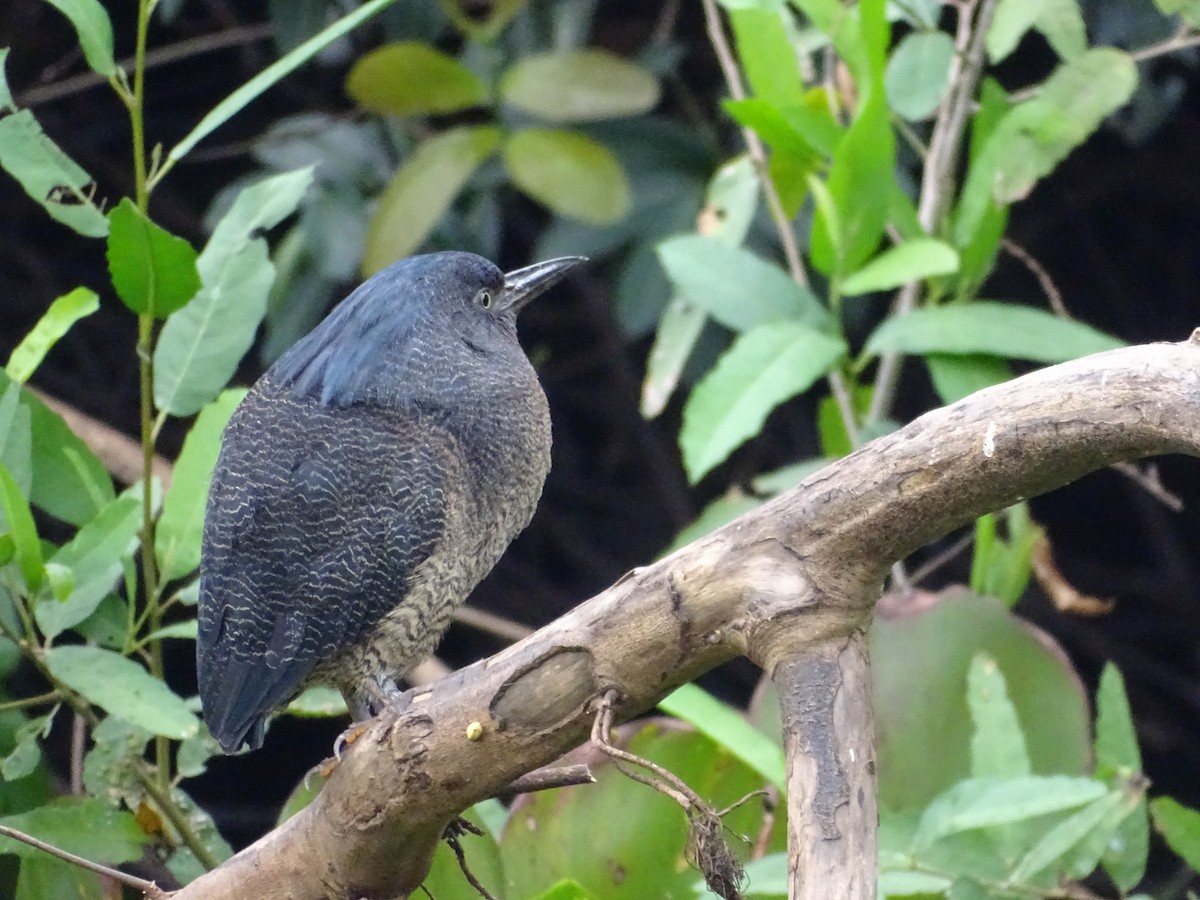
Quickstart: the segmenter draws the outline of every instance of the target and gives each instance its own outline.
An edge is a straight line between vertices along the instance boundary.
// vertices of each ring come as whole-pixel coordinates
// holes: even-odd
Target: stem
[[[0,703],[0,712],[25,708],[33,706],[59,702],[63,697],[58,690],[53,690],[46,693],[31,697],[22,698],[2,703]]]
[[[806,289],[810,285],[803,265],[792,226],[784,210],[774,182],[769,173],[765,149],[757,134],[751,128],[743,127],[742,132],[750,157],[763,189],[764,196],[787,260],[789,272],[795,282]],[[725,34],[715,0],[703,0],[707,31],[731,94],[737,101],[746,97],[732,49]],[[851,400],[851,392],[841,371],[836,369],[826,376],[845,427],[854,447],[859,446],[857,421]]]
[[[155,773],[147,771],[145,762],[139,759],[135,761],[133,771],[139,782],[156,803],[159,809],[176,829],[184,845],[188,847],[204,867],[210,871],[221,865],[220,861],[201,840],[183,812],[170,796],[170,785],[164,788],[159,783],[163,769],[159,766],[156,780]]]
[[[950,76],[950,90],[943,102],[933,129],[925,162],[918,208],[918,220],[926,233],[933,235],[939,231],[955,195],[955,172],[977,84],[982,71],[986,48],[986,38],[996,5],[996,0],[970,0],[960,11],[956,40],[957,51]],[[867,418],[868,422],[878,422],[889,414],[897,385],[902,355],[890,352],[880,358],[873,395]],[[921,282],[910,282],[900,290],[892,314],[902,315],[917,308]]]

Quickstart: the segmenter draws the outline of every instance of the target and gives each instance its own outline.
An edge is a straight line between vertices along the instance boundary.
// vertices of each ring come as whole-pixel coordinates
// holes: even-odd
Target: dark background
[[[540,373],[551,404],[555,430],[554,466],[536,519],[474,596],[474,604],[531,625],[547,621],[662,551],[711,499],[765,469],[817,455],[811,400],[792,402],[772,416],[764,433],[693,490],[686,483],[676,446],[678,399],[660,419],[647,423],[637,411],[648,338],[627,336],[614,311],[611,284],[602,269],[585,272],[522,316],[523,339],[540,350]],[[1200,80],[1194,50],[1141,67],[1148,86],[1136,105],[1077,152],[1013,212],[1009,234],[1045,266],[1073,315],[1131,342],[1182,340],[1200,323]],[[1200,805],[1200,673],[1197,666],[1200,463],[1170,458],[1161,462],[1163,482],[1188,505],[1177,515],[1117,472],[1103,471],[1032,503],[1068,579],[1082,591],[1117,600],[1113,614],[1095,620],[1056,613],[1034,586],[1019,610],[1061,640],[1086,681],[1094,682],[1105,660],[1115,660],[1126,677],[1153,788]],[[62,89],[86,70],[65,19],[41,0],[7,0],[0,8],[0,46],[11,46],[8,79],[20,104],[31,107],[48,133],[99,182],[102,197],[132,194],[127,117],[106,85]],[[213,105],[277,56],[266,31],[267,3],[242,0],[190,0],[168,25],[152,28],[152,48],[225,34],[236,44],[155,67],[149,74],[147,134],[169,146]],[[341,89],[346,63],[334,60],[307,66],[208,139],[155,192],[151,212],[160,224],[199,246],[207,236],[202,217],[216,193],[255,167],[246,151],[270,122],[292,112],[317,110],[355,116]],[[0,174],[0,358],[7,354],[52,299],[81,284],[102,290],[107,281],[101,245],[53,223],[7,175]],[[69,333],[38,372],[35,386],[133,436],[138,408],[134,318],[109,294],[100,312]],[[215,760],[193,791],[239,846],[270,825],[283,798],[341,727],[283,719],[271,730],[265,750],[248,757]],[[676,81],[666,83],[661,113],[676,116],[684,100],[702,105],[714,125],[713,163],[738,151],[737,136],[716,110],[725,89],[702,29],[700,4],[688,1],[668,20],[682,57]],[[591,42],[631,55],[663,20],[663,8],[633,1],[599,4]],[[501,267],[525,265],[548,216],[514,192],[505,201]],[[1010,256],[1002,256],[983,296],[1045,303],[1036,278]],[[1034,39],[999,74],[1009,88],[1042,78],[1054,58]],[[456,625],[440,648],[444,659],[456,666],[499,648],[495,640]],[[923,369],[908,365],[896,414],[905,419],[936,404]],[[714,674],[707,685],[733,700],[744,699],[758,672],[743,663]],[[111,3],[119,59],[131,52],[133,3]],[[169,658],[170,678],[185,693],[195,688],[190,654]],[[967,555],[938,571],[924,586],[934,588],[966,578]],[[1090,4],[1092,40],[1106,39],[1112,5]],[[351,38],[358,53],[379,42],[379,27],[368,25]],[[159,449],[170,458],[177,452],[183,431],[167,428]],[[248,384],[263,368],[251,352],[238,378]]]

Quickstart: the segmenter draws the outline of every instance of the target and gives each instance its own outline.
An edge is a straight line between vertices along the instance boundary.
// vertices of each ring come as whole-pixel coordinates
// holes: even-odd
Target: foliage
[[[223,427],[244,393],[227,387],[265,320],[264,356],[274,357],[321,315],[337,284],[417,250],[452,246],[498,256],[505,215],[519,195],[548,219],[536,238],[538,256],[587,253],[613,277],[617,315],[631,338],[653,335],[641,406],[654,417],[686,390],[679,441],[688,477],[720,479],[722,466],[783,404],[825,382],[816,424],[828,459],[890,429],[896,359],[918,357],[945,403],[1008,377],[1012,361],[1054,362],[1120,345],[1118,340],[1059,314],[989,298],[983,289],[1001,246],[1008,212],[1140,88],[1131,53],[1092,45],[1076,0],[885,4],[884,0],[725,0],[725,13],[746,87],[734,87],[720,127],[688,128],[658,110],[663,85],[681,80],[680,47],[656,42],[629,59],[590,45],[587,5],[496,2],[481,21],[451,2],[424,4],[429,15],[385,22],[386,42],[354,61],[344,87],[363,115],[351,121],[311,112],[276,121],[253,145],[264,173],[233,186],[213,203],[210,239],[198,250],[148,216],[151,193],[185,155],[259,95],[394,2],[373,0],[309,35],[214,108],[173,148],[147,147],[143,121],[146,36],[155,1],[140,0],[132,72],[117,65],[110,17],[98,0],[51,1],[75,29],[83,59],[129,109],[134,195],[112,201],[12,98],[0,49],[0,166],[55,220],[87,238],[101,239],[112,284],[77,288],[55,300],[6,363],[0,394],[0,822],[110,864],[155,854],[182,882],[219,863],[231,850],[183,788],[217,750],[187,699],[164,680],[162,640],[191,638],[204,502]],[[1101,677],[1093,735],[1075,674],[1007,610],[1025,588],[1038,529],[1020,506],[1008,512],[1006,540],[990,516],[978,523],[972,586],[978,596],[955,595],[874,628],[881,792],[881,893],[886,896],[1036,896],[1101,868],[1121,892],[1133,890],[1145,872],[1150,819],[1191,866],[1200,858],[1200,815],[1162,796],[1149,803],[1127,699],[1115,668]],[[612,771],[597,788],[532,798],[509,813],[482,805],[475,863],[500,897],[705,896],[686,858],[686,817]],[[165,421],[194,417],[169,486],[146,476],[118,494],[100,461],[26,385],[57,339],[113,298],[137,319],[146,466]],[[723,804],[785,779],[777,726],[760,707],[752,723],[694,687],[663,701],[696,732],[651,723],[629,742]],[[750,804],[731,813],[728,828],[751,839],[749,896],[785,893],[782,819]],[[1,840],[0,851],[21,860],[14,897],[103,896],[98,878]],[[802,480],[824,460],[803,460],[728,491],[680,539],[691,539]],[[52,799],[42,747],[75,714],[90,739],[80,772],[87,796]],[[1056,53],[1056,66],[1042,82],[1007,91],[988,72],[1034,32]],[[438,897],[470,896],[443,847],[429,882]],[[1196,3],[1161,0],[1141,14],[1200,27]],[[20,664],[44,681],[43,694],[16,696],[8,678]],[[310,716],[337,713],[338,704],[309,695],[295,709]],[[620,821],[597,853],[595,820]],[[729,149],[736,125],[751,137],[748,154]],[[872,317],[874,299],[894,293],[891,315]],[[549,861],[537,832],[563,835]],[[955,43],[944,21],[971,15]]]

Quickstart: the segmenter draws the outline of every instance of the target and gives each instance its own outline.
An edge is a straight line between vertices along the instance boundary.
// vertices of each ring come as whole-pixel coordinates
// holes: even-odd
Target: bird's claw
[[[355,722],[337,736],[334,745],[334,755],[335,765],[341,761],[342,754],[346,748],[352,745],[362,737],[371,725],[371,721]]]

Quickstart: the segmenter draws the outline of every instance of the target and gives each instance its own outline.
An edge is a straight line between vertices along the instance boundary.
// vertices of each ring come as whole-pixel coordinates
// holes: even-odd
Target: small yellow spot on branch
[[[466,727],[466,736],[469,741],[476,742],[482,739],[484,731],[483,725],[478,721],[473,721]]]

